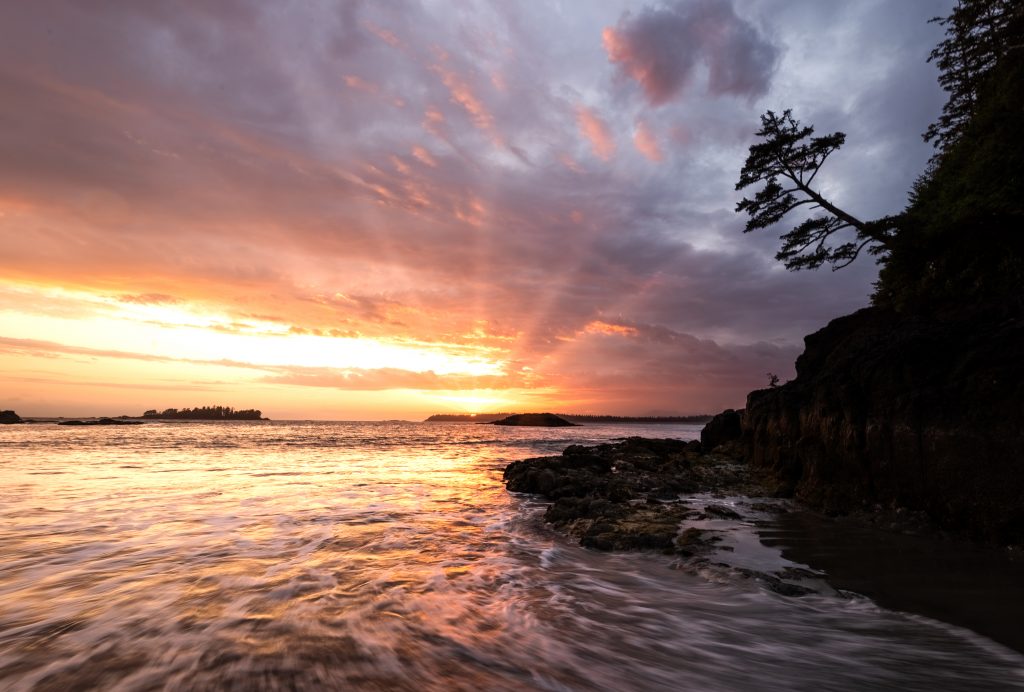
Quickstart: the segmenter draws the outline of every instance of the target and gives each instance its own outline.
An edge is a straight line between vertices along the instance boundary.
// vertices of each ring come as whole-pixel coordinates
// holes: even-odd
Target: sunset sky
[[[144,409],[216,404],[259,409],[272,418],[372,419],[414,418],[445,411],[536,410],[622,414],[689,414],[742,406],[747,391],[766,385],[768,371],[789,378],[804,335],[866,303],[877,271],[868,258],[840,272],[787,273],[774,259],[777,235],[743,235],[734,185],[762,112],[787,108],[822,134],[842,129],[848,142],[816,179],[825,193],[863,218],[899,212],[932,150],[919,137],[945,101],[926,58],[942,31],[927,19],[947,13],[952,0],[681,0],[658,4],[626,2],[254,1],[35,0],[0,4],[0,405],[30,416],[140,414]]]

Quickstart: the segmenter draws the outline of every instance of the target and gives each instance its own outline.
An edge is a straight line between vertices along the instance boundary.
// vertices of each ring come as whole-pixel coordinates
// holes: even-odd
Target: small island
[[[18,424],[24,422],[22,418],[13,410],[4,410],[0,412],[0,424]]]
[[[153,409],[145,411],[141,417],[145,419],[160,420],[267,420],[262,417],[262,412],[257,409],[248,409],[236,410],[231,407],[217,406],[204,406],[202,407],[178,409],[170,408],[160,411]]]
[[[511,415],[503,419],[490,422],[491,425],[512,426],[556,427],[570,427],[578,425],[551,413],[528,413]]]

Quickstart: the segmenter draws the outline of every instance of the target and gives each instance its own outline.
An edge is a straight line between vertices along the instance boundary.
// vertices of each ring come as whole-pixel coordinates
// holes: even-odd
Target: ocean
[[[888,609],[850,592],[788,597],[725,570],[691,570],[677,557],[655,554],[609,554],[582,549],[543,526],[543,502],[504,492],[501,470],[512,460],[560,452],[566,445],[596,443],[628,436],[696,438],[701,426],[604,424],[567,428],[515,428],[457,423],[272,422],[162,422],[120,427],[69,427],[50,424],[0,426],[0,690],[844,690],[1024,689],[1024,656],[963,628]]]

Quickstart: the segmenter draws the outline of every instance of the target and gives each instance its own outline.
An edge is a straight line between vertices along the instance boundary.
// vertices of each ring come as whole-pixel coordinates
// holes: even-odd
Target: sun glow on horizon
[[[258,366],[375,370],[389,369],[420,373],[478,377],[503,375],[505,364],[492,347],[437,344],[397,339],[294,333],[288,325],[258,320],[236,318],[192,304],[138,304],[78,291],[20,286],[6,290],[32,306],[49,301],[58,308],[47,313],[22,311],[15,300],[0,300],[0,336],[31,338],[97,351],[209,363],[227,362]]]

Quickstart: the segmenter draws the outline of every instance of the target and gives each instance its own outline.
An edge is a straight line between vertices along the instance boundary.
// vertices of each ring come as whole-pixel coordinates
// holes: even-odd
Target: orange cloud
[[[639,152],[648,159],[654,162],[659,162],[663,159],[663,155],[656,137],[646,123],[642,121],[639,122],[635,131],[633,139],[634,145]]]
[[[375,94],[379,93],[380,87],[373,83],[367,81],[355,75],[344,75],[343,79],[347,86],[352,89],[368,93]]]
[[[609,160],[614,154],[616,147],[614,140],[606,123],[592,110],[580,105],[577,109],[577,121],[581,133],[590,143],[594,154],[605,161]]]
[[[382,41],[387,44],[393,47],[399,47],[401,43],[400,39],[392,32],[368,21],[363,24],[364,27]]]
[[[563,153],[558,156],[558,160],[568,169],[576,173],[582,173],[583,169],[576,160],[567,154]]]
[[[461,106],[469,115],[475,126],[482,130],[493,134],[495,125],[494,118],[474,92],[468,83],[453,71],[444,68],[436,64],[432,69],[441,78],[442,82],[448,89],[451,95],[452,101]]]
[[[584,327],[583,332],[590,334],[595,334],[625,336],[635,336],[639,333],[637,329],[633,327],[605,322],[600,320],[593,320]]]
[[[434,135],[444,139],[444,134],[443,130],[445,122],[444,114],[440,110],[432,106],[427,108],[424,114],[423,128]]]
[[[437,162],[428,150],[421,146],[414,146],[412,149],[412,155],[421,162],[432,168],[437,167]]]
[[[457,205],[455,211],[455,217],[461,221],[476,228],[482,227],[484,222],[484,217],[486,213],[486,208],[480,199],[475,197],[468,200],[468,202]]]
[[[404,175],[408,175],[411,171],[410,167],[405,163],[398,157],[393,155],[389,158],[392,164],[398,172]]]

